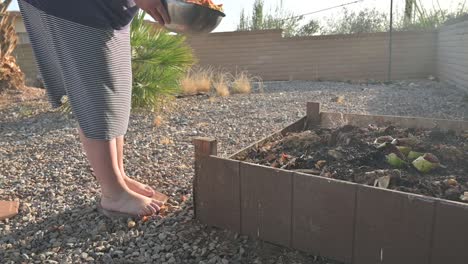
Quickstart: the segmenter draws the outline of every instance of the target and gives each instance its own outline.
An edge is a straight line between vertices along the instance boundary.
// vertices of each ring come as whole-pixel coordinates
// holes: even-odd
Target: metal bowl
[[[164,25],[168,30],[176,33],[187,34],[200,34],[212,32],[220,23],[225,16],[224,13],[207,7],[191,3],[188,3],[182,0],[164,0],[168,12],[172,23]]]

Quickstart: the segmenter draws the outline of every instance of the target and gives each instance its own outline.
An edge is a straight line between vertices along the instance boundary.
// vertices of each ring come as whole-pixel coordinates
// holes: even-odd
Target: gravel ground
[[[325,110],[342,112],[405,115],[466,120],[468,116],[468,101],[465,93],[443,84],[427,81],[405,81],[389,85],[375,84],[355,84],[324,82],[285,82],[265,83],[265,93],[246,95],[238,95],[227,98],[209,98],[202,96],[178,99],[173,109],[163,116],[161,124],[155,125],[153,113],[133,113],[127,138],[126,155],[126,167],[129,175],[149,184],[170,195],[173,213],[166,217],[133,226],[124,221],[112,222],[96,212],[95,205],[99,190],[88,166],[79,144],[74,121],[59,113],[50,111],[45,101],[21,102],[0,110],[0,199],[21,199],[21,210],[18,216],[8,221],[0,222],[0,260],[4,263],[79,263],[83,262],[112,263],[320,263],[335,263],[295,251],[256,241],[231,233],[206,227],[194,221],[190,195],[193,172],[193,148],[191,141],[194,136],[210,136],[219,139],[219,155],[226,156],[302,117],[305,113],[305,104],[308,100],[321,102]],[[333,97],[344,96],[344,104],[334,103]]]

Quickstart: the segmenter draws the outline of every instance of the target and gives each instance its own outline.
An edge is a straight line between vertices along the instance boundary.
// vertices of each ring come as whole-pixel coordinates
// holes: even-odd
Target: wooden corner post
[[[315,126],[319,125],[321,121],[320,108],[320,103],[312,102],[308,102],[307,105],[306,115],[307,115],[306,125],[306,129],[308,129],[314,126]]]
[[[217,155],[217,143],[216,139],[203,137],[196,137],[193,141],[194,146],[195,150],[195,172],[193,182],[193,196],[194,214],[197,219],[197,212],[198,180],[201,171],[201,167],[203,164],[203,160],[212,155]]]

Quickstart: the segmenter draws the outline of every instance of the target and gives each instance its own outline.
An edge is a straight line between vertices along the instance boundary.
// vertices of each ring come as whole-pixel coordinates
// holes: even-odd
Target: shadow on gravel
[[[68,127],[73,127],[73,120],[64,115],[60,113],[52,112],[46,112],[31,116],[19,118],[13,121],[4,121],[0,122],[0,133],[24,134],[42,134],[62,129]],[[0,116],[2,113],[0,110]]]
[[[133,227],[128,227],[128,220],[113,221],[99,214],[92,204],[77,207],[58,214],[52,215],[40,221],[30,222],[18,229],[13,230],[0,238],[0,243],[4,250],[0,250],[0,258],[7,263],[18,263],[29,262],[52,263],[66,261],[76,263],[80,262],[101,263],[165,263],[173,257],[176,261],[171,263],[222,263],[223,258],[230,263],[285,263],[338,264],[340,263],[300,253],[293,250],[254,240],[229,232],[204,226],[192,219],[190,207],[178,212],[174,215],[157,221],[139,222]],[[10,220],[9,225],[13,225],[20,219],[27,216],[23,211],[17,217]]]

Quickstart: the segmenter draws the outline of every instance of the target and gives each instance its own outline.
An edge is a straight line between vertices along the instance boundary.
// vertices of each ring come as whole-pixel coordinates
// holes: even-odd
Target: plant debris
[[[363,128],[348,125],[333,129],[321,128],[295,133],[289,133],[282,137],[273,139],[235,158],[240,160],[283,169],[378,187],[468,203],[468,164],[466,163],[468,150],[468,138],[463,136],[466,132],[459,135],[452,131],[445,132],[438,129],[431,130],[405,129],[394,127],[378,127],[370,124],[367,128]]]

